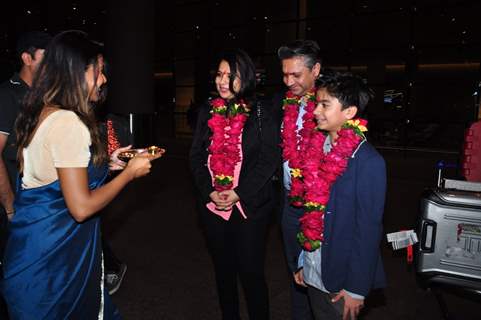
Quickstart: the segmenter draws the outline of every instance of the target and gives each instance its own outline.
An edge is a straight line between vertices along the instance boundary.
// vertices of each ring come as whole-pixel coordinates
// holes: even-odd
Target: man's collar
[[[21,85],[27,88],[28,88],[28,86],[24,80],[20,77],[19,73],[15,72],[11,78],[10,77],[10,82],[15,85]]]

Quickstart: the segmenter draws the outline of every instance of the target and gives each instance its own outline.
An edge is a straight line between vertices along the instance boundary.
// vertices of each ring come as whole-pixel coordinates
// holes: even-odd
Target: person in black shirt
[[[37,68],[43,57],[44,51],[51,38],[47,33],[34,31],[23,34],[19,39],[17,43],[17,54],[20,60],[21,66],[19,72],[14,74],[10,79],[0,85],[0,113],[3,115],[0,118],[0,152],[2,156],[0,158],[0,201],[5,212],[9,215],[13,214],[13,201],[17,172],[15,139],[14,124],[21,107],[23,98],[28,91]]]
[[[14,124],[17,116],[20,111],[23,99],[28,91],[37,68],[43,57],[44,51],[51,38],[51,36],[43,32],[34,31],[22,34],[17,42],[17,55],[20,61],[21,66],[19,72],[14,74],[10,79],[0,85],[0,112],[2,116],[0,118],[0,184],[0,217],[3,227],[6,223],[6,217],[12,218],[13,212],[13,202],[17,173],[17,168],[15,140]],[[2,235],[6,234],[2,231]]]
[[[21,108],[22,101],[28,90],[38,65],[42,61],[44,50],[52,37],[44,32],[29,32],[22,35],[17,42],[17,53],[21,63],[21,67],[19,72],[14,74],[9,80],[0,85],[0,113],[3,115],[0,118],[0,152],[2,156],[0,159],[0,201],[7,214],[13,213],[13,199],[17,173],[15,139],[15,134],[13,129],[15,120]]]
[[[16,52],[20,62],[20,68],[19,72],[14,74],[10,79],[0,84],[0,196],[0,257],[3,257],[3,251],[7,235],[6,228],[8,219],[12,217],[14,213],[13,204],[17,175],[17,159],[16,161],[17,150],[15,146],[16,140],[14,129],[14,124],[22,106],[22,102],[31,85],[35,72],[43,57],[44,51],[51,39],[50,35],[46,33],[37,31],[33,31],[22,34],[17,41]],[[0,300],[0,318],[2,318],[2,303]]]

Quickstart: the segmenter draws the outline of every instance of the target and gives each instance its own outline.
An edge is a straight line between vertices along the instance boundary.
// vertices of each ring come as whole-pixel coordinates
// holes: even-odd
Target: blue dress
[[[29,189],[22,189],[18,187],[14,204],[16,213],[9,226],[9,237],[4,258],[4,278],[1,282],[1,288],[6,300],[11,320],[21,320],[100,319],[120,319],[120,315],[112,303],[103,283],[103,269],[99,217],[95,216],[82,223],[76,222],[69,212],[60,189],[60,182],[57,180],[47,185]],[[95,167],[90,164],[88,168],[89,188],[94,189],[102,185],[106,177],[107,166]]]

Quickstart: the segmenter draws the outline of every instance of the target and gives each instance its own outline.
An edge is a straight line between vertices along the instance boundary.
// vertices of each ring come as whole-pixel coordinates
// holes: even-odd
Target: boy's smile
[[[337,98],[330,95],[324,87],[317,90],[316,95],[317,105],[314,111],[314,115],[319,129],[327,131],[330,134],[331,138],[337,138],[337,133],[345,122],[353,118],[357,111],[357,108],[353,106],[346,108],[342,111],[342,105]]]

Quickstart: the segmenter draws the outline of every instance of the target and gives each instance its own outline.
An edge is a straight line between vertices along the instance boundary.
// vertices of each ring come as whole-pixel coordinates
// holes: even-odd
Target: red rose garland
[[[301,169],[303,160],[305,157],[305,152],[310,143],[310,138],[313,130],[316,126],[313,113],[316,106],[315,89],[311,89],[304,97],[295,96],[291,91],[288,91],[283,102],[284,115],[283,120],[282,138],[283,158],[285,161],[289,161],[289,166],[291,169],[291,187],[289,197],[291,204],[295,206],[302,206],[302,202],[304,191],[302,180],[303,173]],[[306,103],[305,108],[306,113],[302,117],[303,124],[302,128],[297,134],[297,118],[298,118],[301,99],[305,99]]]
[[[347,167],[349,159],[362,141],[365,140],[364,131],[367,131],[366,125],[367,121],[363,119],[348,120],[338,133],[338,137],[329,153],[325,154],[323,150],[325,139],[325,133],[315,129],[310,139],[310,144],[306,150],[304,160],[302,164],[303,180],[305,192],[303,196],[303,203],[305,212],[299,220],[301,225],[297,238],[305,250],[309,251],[313,251],[319,248],[323,239],[324,219],[323,221],[324,214],[330,195],[331,188],[339,176],[343,174]]]
[[[120,143],[117,138],[117,136],[114,129],[112,120],[108,119],[106,123],[107,130],[108,146],[108,151],[107,149],[109,157],[116,149],[120,148]]]
[[[211,110],[212,116],[208,121],[208,125],[212,132],[211,143],[209,150],[211,157],[210,156],[209,166],[212,171],[214,178],[214,187],[216,191],[222,191],[232,189],[234,178],[234,170],[236,165],[240,160],[240,137],[243,128],[248,116],[248,109],[245,103],[241,101],[232,104],[229,108],[223,98],[217,98],[211,101]]]

